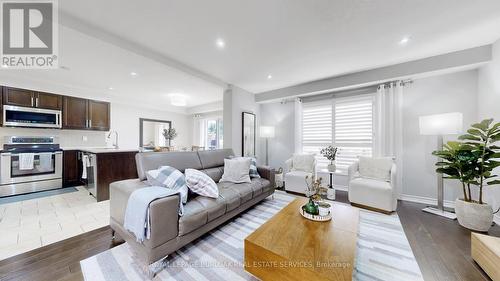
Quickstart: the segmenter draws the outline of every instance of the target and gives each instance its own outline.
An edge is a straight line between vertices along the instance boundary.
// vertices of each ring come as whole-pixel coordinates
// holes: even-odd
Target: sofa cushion
[[[263,193],[263,186],[261,182],[258,180],[261,178],[253,178],[251,183],[250,184],[250,185],[252,189],[252,197],[255,197]]]
[[[225,200],[226,208],[226,212],[228,212],[235,209],[240,206],[241,201],[239,193],[233,188],[230,188],[235,184],[233,183],[218,183],[219,192],[219,196],[223,198]]]
[[[228,158],[233,155],[234,155],[234,153],[232,149],[217,149],[219,150],[214,150],[198,151],[198,154],[202,165],[202,169],[207,169],[215,167],[223,166],[224,164],[224,159]],[[190,167],[193,168],[195,167]]]
[[[239,194],[241,200],[241,204],[242,204],[249,201],[253,198],[253,192],[252,183],[239,183],[241,184],[236,184],[231,187],[233,189]]]
[[[271,185],[270,181],[264,178],[255,178],[251,180],[253,181],[252,182],[258,183],[261,187],[262,192],[259,193],[259,192],[256,193],[254,188],[254,197],[258,196],[261,193],[267,192],[271,190],[272,189],[272,185]]]
[[[223,166],[219,166],[221,167],[216,167],[200,170],[209,176],[210,178],[216,182],[219,182],[222,176],[224,170]]]
[[[184,235],[193,231],[207,223],[208,217],[208,211],[203,204],[202,204],[197,200],[195,200],[199,197],[195,198],[195,199],[188,201],[184,208],[184,212],[183,216],[179,218],[179,236]]]
[[[200,196],[192,200],[199,202],[207,211],[208,215],[208,222],[209,222],[225,214],[226,210],[226,202],[224,198],[219,196],[218,198],[211,198]]]
[[[393,193],[392,187],[389,182],[379,180],[364,178],[355,178],[349,182],[348,193],[348,198],[350,202],[372,207],[383,210],[390,211],[394,211],[397,205],[397,200]]]
[[[206,174],[198,170],[192,169],[186,169],[185,174],[186,179],[186,183],[189,189],[194,192],[198,194],[206,197],[215,198],[219,198],[218,192],[218,188],[215,182]]]
[[[198,169],[203,169],[197,152],[190,152],[180,151],[178,152],[153,152],[137,153],[135,157],[136,161],[138,175],[140,180],[145,180],[147,171],[156,169],[159,167],[168,165],[173,167],[177,169],[182,172],[187,168]]]

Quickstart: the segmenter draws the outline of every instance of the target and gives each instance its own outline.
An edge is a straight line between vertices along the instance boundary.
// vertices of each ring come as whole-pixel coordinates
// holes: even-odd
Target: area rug
[[[166,267],[157,274],[154,280],[232,280],[259,280],[245,271],[243,267],[244,257],[244,239],[251,233],[294,199],[295,197],[277,191],[274,200],[269,198],[227,223],[187,245],[168,257],[166,261]],[[423,280],[422,276],[397,214],[387,215],[361,210],[355,267],[353,276],[353,280],[396,280],[400,281],[411,280]],[[83,276],[87,281],[136,280],[147,280],[132,258],[131,252],[126,243],[81,261]],[[343,204],[337,202],[333,204]]]

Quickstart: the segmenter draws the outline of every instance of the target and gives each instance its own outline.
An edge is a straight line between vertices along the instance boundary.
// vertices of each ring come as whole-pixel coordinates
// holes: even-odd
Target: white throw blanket
[[[17,156],[19,156],[19,169],[22,170],[32,170],[34,167],[34,153],[21,153]]]
[[[124,228],[131,232],[135,235],[138,242],[142,242],[146,239],[150,239],[151,222],[150,219],[150,203],[157,199],[173,195],[180,193],[175,190],[163,187],[155,186],[151,186],[149,187],[142,188],[133,192],[128,200],[127,206],[124,219]],[[182,216],[183,212],[183,205],[180,199],[179,201],[179,215]]]

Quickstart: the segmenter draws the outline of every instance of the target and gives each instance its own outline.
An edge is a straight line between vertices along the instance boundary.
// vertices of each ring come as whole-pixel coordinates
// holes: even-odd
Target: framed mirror
[[[140,118],[139,121],[140,123],[139,144],[141,148],[149,149],[153,149],[155,147],[167,147],[171,145],[165,139],[163,135],[163,130],[172,128],[172,123],[171,121]]]
[[[255,114],[248,112],[243,112],[242,115],[242,156],[246,157],[247,156],[255,157],[256,153],[255,154],[256,148],[256,118]]]

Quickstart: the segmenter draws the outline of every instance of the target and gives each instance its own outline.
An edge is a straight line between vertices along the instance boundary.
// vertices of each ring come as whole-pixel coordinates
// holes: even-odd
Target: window
[[[373,134],[373,95],[361,95],[359,96],[336,98],[319,102],[307,103],[303,104],[302,119],[302,148],[303,152],[312,153],[317,153],[318,167],[325,167],[329,162],[319,154],[321,148],[331,145],[339,148],[337,155],[336,163],[338,169],[345,172],[350,164],[352,164],[360,155],[367,156],[372,156]]]
[[[209,118],[200,120],[200,146],[202,146],[208,150],[218,149],[223,147],[223,123],[221,118]]]

